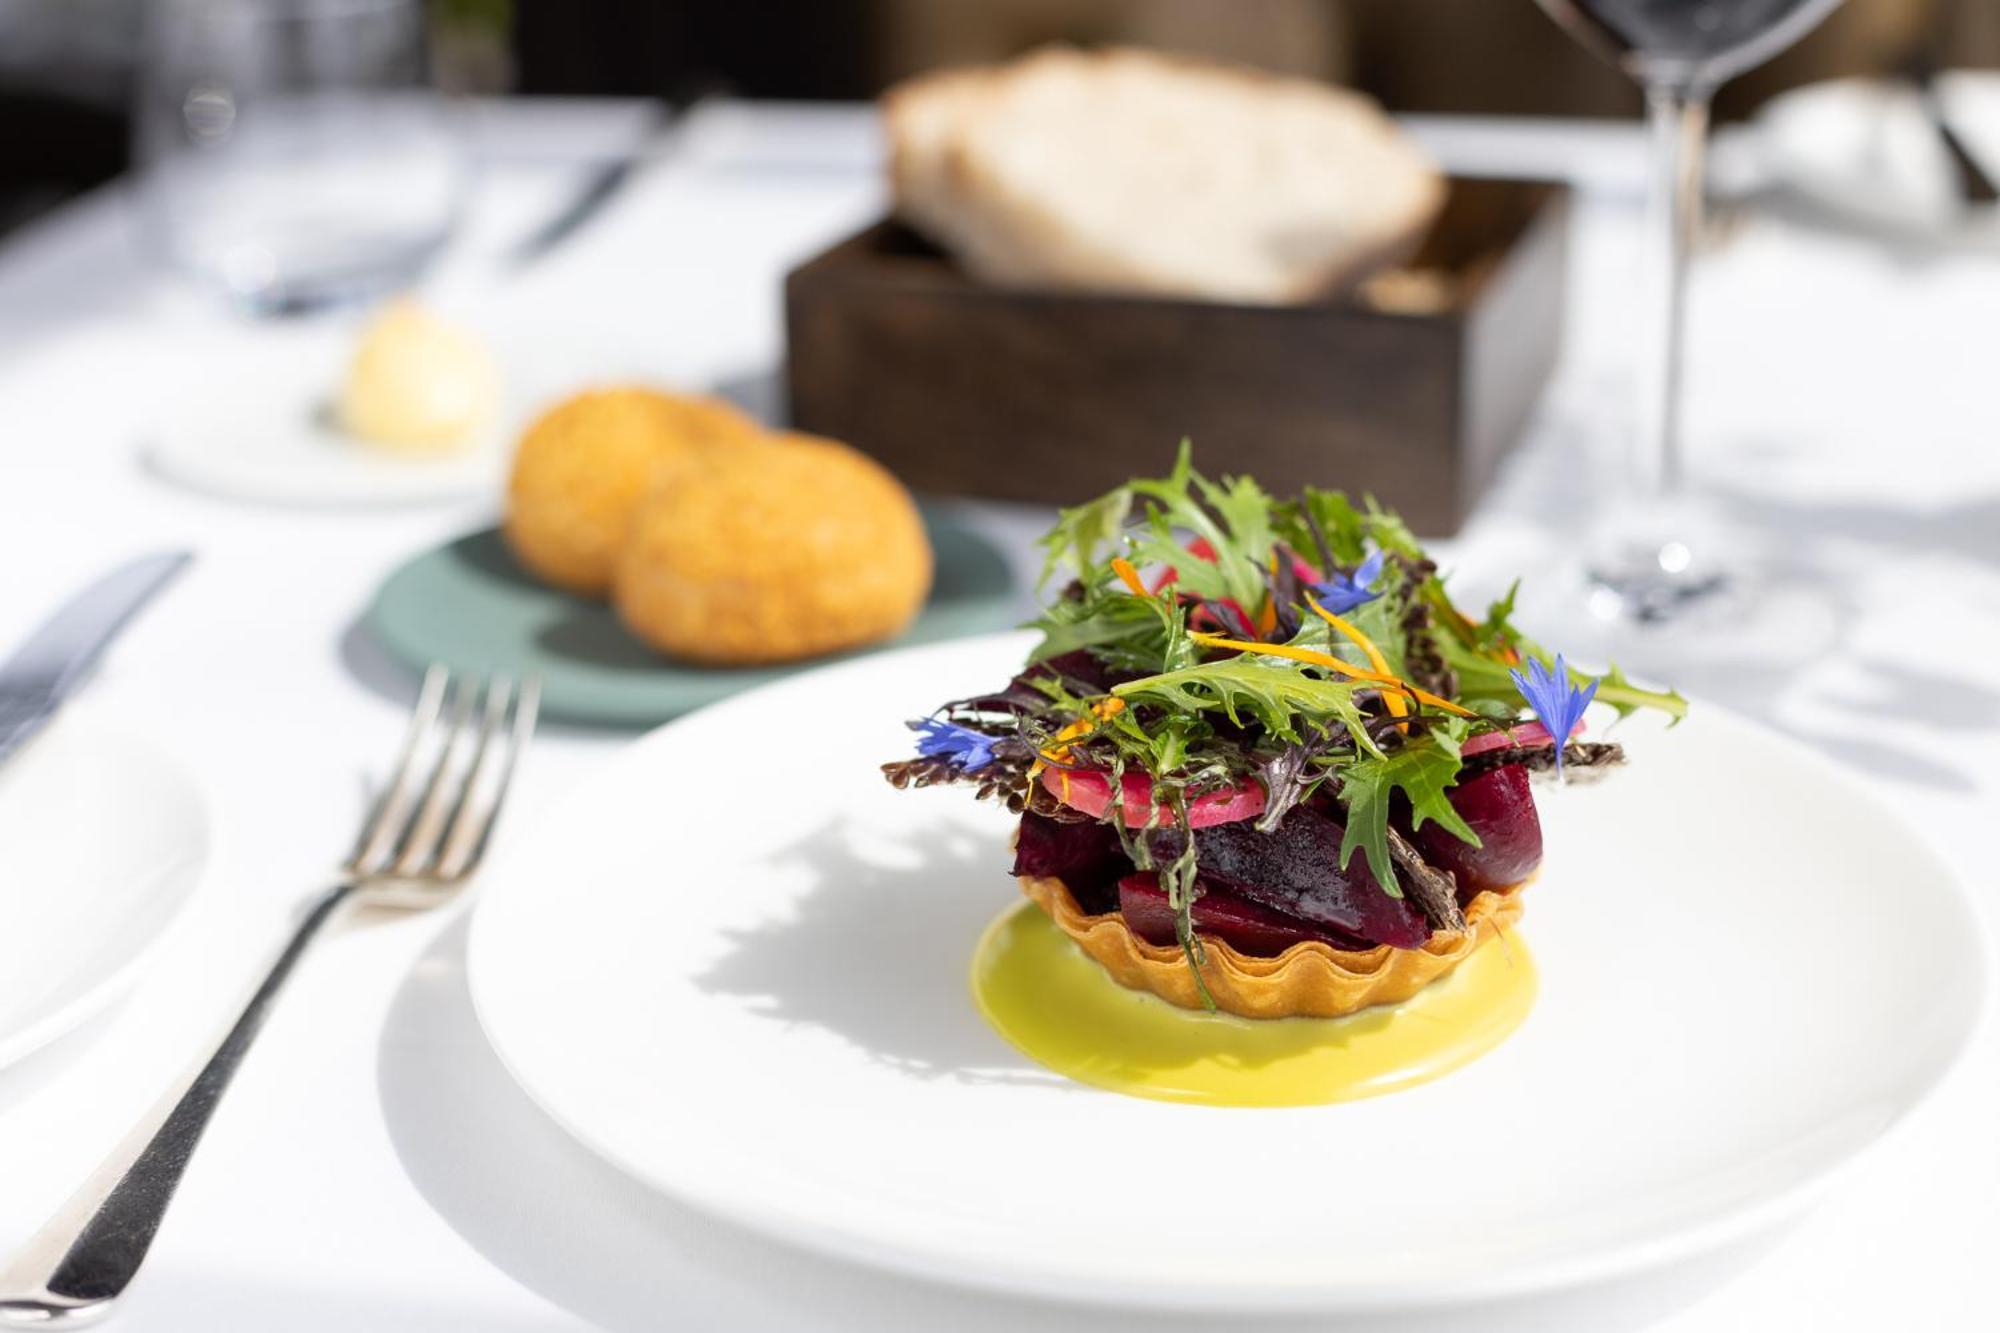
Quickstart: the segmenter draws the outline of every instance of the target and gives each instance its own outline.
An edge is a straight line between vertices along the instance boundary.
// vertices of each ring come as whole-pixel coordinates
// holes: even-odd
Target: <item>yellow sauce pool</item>
[[[1301,1106],[1357,1099],[1399,1090],[1447,1074],[1495,1048],[1524,1020],[1534,1001],[1538,982],[1533,962],[1518,937],[1508,934],[1479,948],[1453,971],[1400,1005],[1370,1009],[1338,1019],[1293,1018],[1259,1021],[1179,1009],[1154,995],[1122,988],[1031,903],[1022,903],[993,922],[979,941],[970,978],[975,1002],[992,1027],[1024,1053],[1055,1072],[1098,1087],[1145,1098],[1226,1106]]]

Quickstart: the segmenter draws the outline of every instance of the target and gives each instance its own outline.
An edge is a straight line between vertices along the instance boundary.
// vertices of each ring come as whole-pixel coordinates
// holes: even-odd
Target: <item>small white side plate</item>
[[[1368,1312],[1540,1293],[1694,1256],[1780,1221],[1929,1092],[1970,1038],[1983,995],[1980,927],[1948,869],[1859,785],[1799,745],[1705,703],[1674,731],[1641,717],[1617,729],[1633,761],[1602,783],[1549,792],[1542,803],[1550,856],[1520,929],[1542,972],[1539,1004],[1509,1041],[1463,1071],[1396,1095],[1325,1107],[1241,1110],[1148,1102],[1084,1087],[1034,1066],[984,1025],[967,994],[968,959],[981,927],[1020,898],[1007,874],[1010,819],[961,790],[892,791],[876,765],[911,752],[903,719],[1009,679],[1029,640],[1008,635],[912,649],[812,672],[702,710],[637,742],[526,833],[490,871],[469,941],[469,982],[478,1013],[504,1063],[558,1122],[636,1179],[797,1244],[908,1273],[1020,1294],[1155,1308]]]
[[[255,504],[304,508],[372,508],[452,502],[496,493],[504,478],[511,435],[502,427],[456,452],[434,456],[405,456],[365,447],[345,435],[331,417],[340,366],[332,357],[302,355],[284,343],[277,354],[234,353],[236,370],[226,382],[188,393],[166,409],[144,446],[152,468],[167,479],[203,493]]]
[[[191,778],[163,752],[85,707],[72,705],[0,768],[0,1068],[13,1063],[78,1025],[121,995],[195,889],[208,844],[205,812]]]

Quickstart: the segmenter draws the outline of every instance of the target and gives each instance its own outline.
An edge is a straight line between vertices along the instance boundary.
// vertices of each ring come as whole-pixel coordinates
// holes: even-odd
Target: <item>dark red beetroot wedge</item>
[[[1462,901],[1483,890],[1498,890],[1523,882],[1538,868],[1543,856],[1542,834],[1526,767],[1512,763],[1471,779],[1452,789],[1449,795],[1453,807],[1482,840],[1477,848],[1431,822],[1411,836],[1427,862],[1456,876]]]
[[[1312,806],[1289,811],[1279,829],[1269,835],[1257,832],[1249,823],[1233,823],[1197,830],[1194,835],[1203,882],[1365,946],[1380,943],[1405,948],[1422,947],[1432,929],[1418,907],[1406,898],[1391,898],[1380,886],[1360,853],[1342,870],[1339,853],[1344,831],[1342,825]]]
[[[1030,812],[1023,814],[1017,841],[1013,875],[1061,878],[1083,910],[1095,914],[1112,910],[1116,905],[1115,880],[1132,869],[1114,827],[1099,822],[1063,822]]]
[[[1196,932],[1225,941],[1247,955],[1274,957],[1295,943],[1319,938],[1346,948],[1302,922],[1290,918],[1222,889],[1208,887],[1194,902],[1191,915]],[[1120,914],[1134,933],[1151,943],[1170,946],[1177,943],[1175,914],[1155,872],[1126,875],[1118,884]]]

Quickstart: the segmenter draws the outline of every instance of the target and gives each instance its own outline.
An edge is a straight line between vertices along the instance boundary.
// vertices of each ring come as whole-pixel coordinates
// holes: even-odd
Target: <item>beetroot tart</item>
[[[1685,712],[1679,695],[1642,690],[1615,671],[1593,680],[1523,636],[1512,622],[1512,594],[1475,619],[1455,607],[1436,568],[1394,512],[1326,490],[1275,501],[1250,478],[1204,479],[1183,450],[1169,477],[1135,481],[1064,513],[1046,539],[1045,585],[1059,590],[1036,623],[1043,637],[1019,675],[994,692],[950,702],[916,722],[918,757],[883,765],[897,787],[966,783],[1020,815],[1012,868],[1025,893],[1113,979],[1186,1008],[1217,1008],[1251,1019],[1338,1015],[1409,998],[1516,920],[1543,853],[1534,780],[1603,770],[1624,761],[1620,746],[1577,738],[1587,704]]]

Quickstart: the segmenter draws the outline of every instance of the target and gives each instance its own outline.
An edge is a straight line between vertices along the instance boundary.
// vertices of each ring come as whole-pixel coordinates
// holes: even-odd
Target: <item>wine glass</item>
[[[441,248],[459,217],[466,189],[466,161],[448,108],[427,78],[424,0],[154,0],[148,7],[134,146],[143,168],[140,204],[149,240],[170,263],[219,289],[238,307],[257,314],[289,314],[367,298],[407,286]]]
[[[1721,84],[1784,50],[1827,16],[1841,0],[1537,0],[1562,26],[1640,83],[1645,90],[1655,158],[1649,244],[1651,297],[1642,356],[1637,426],[1620,493],[1605,506],[1585,560],[1593,611],[1607,620],[1643,624],[1680,620],[1743,590],[1745,571],[1713,509],[1687,487],[1681,436],[1686,271],[1702,205],[1703,153],[1711,96]]]

